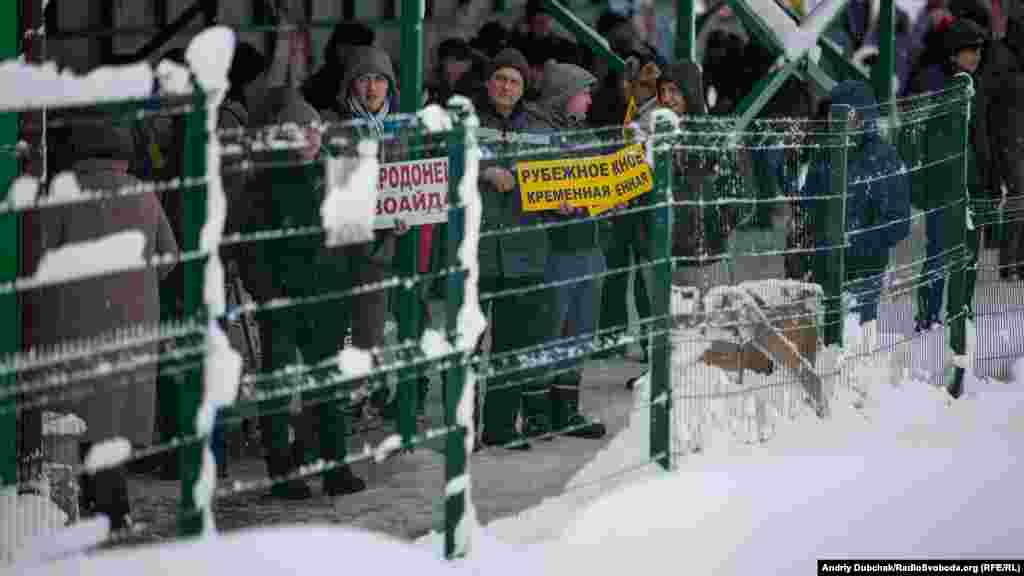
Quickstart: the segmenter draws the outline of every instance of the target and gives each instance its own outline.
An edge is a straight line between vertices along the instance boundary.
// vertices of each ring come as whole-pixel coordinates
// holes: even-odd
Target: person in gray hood
[[[397,80],[390,56],[384,50],[367,46],[358,46],[351,49],[345,61],[344,77],[333,106],[322,113],[324,119],[329,122],[362,121],[362,125],[344,135],[355,139],[372,137],[382,140],[379,155],[381,164],[407,159],[407,150],[398,138],[385,138],[389,117],[398,111],[392,108],[393,96],[397,91]],[[389,276],[396,249],[396,238],[408,230],[401,221],[394,229],[378,230],[372,242],[345,247],[345,257],[351,263],[353,286],[361,286],[380,283]],[[364,349],[381,348],[386,338],[384,330],[388,312],[387,292],[378,290],[352,296],[352,337],[354,346]],[[373,395],[373,405],[390,416],[395,405],[386,403],[386,394],[381,393]],[[343,155],[353,155],[353,150],[346,150]]]
[[[550,251],[547,260],[544,279],[547,284],[570,282],[553,288],[556,318],[554,339],[566,338],[572,343],[581,343],[593,338],[599,326],[602,280],[592,277],[606,272],[606,261],[602,250],[600,232],[608,220],[597,222],[589,218],[585,209],[563,203],[556,213],[549,213],[549,219],[562,224],[549,230]],[[572,133],[583,128],[592,103],[591,89],[599,82],[594,75],[575,65],[548,60],[545,65],[539,105],[547,117],[548,131],[559,133],[552,142],[562,146],[558,157],[595,155],[593,138],[586,134]],[[569,370],[560,370],[550,391],[545,388],[524,389],[524,410],[533,433],[562,432],[570,436],[595,439],[603,437],[606,432],[604,425],[585,418],[579,409],[582,360],[570,360],[558,367]]]

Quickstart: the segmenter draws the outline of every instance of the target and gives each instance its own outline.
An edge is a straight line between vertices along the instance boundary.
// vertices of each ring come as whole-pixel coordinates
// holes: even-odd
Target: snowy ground
[[[649,463],[649,417],[644,385],[631,398],[620,383],[639,370],[635,364],[597,362],[588,367],[585,406],[608,422],[614,436],[601,443],[570,439],[537,444],[531,453],[478,454],[472,459],[473,499],[485,528],[476,536],[470,558],[449,568],[458,572],[500,574],[510,566],[538,573],[584,570],[598,574],[619,573],[630,567],[681,564],[694,573],[785,572],[808,569],[821,556],[1021,556],[1024,528],[1017,497],[1024,472],[1014,456],[1012,443],[1024,439],[1024,382],[1013,385],[970,377],[965,396],[954,403],[937,385],[950,358],[941,330],[913,338],[911,299],[903,297],[883,303],[880,342],[891,352],[881,363],[854,362],[831,384],[832,414],[825,422],[814,417],[782,374],[745,382],[751,387],[765,386],[765,394],[727,395],[709,388],[700,403],[677,402],[675,430],[691,430],[696,414],[703,415],[699,443],[676,441],[675,448],[701,450],[674,455],[675,471],[667,473]],[[218,523],[228,529],[284,522],[310,523],[304,532],[232,532],[230,551],[206,544],[193,549],[181,544],[163,552],[115,553],[64,567],[75,574],[166,565],[166,573],[188,570],[213,573],[220,562],[198,570],[195,559],[215,554],[227,560],[263,546],[269,539],[311,561],[321,557],[318,541],[363,552],[351,555],[351,565],[398,571],[404,561],[426,562],[421,555],[370,558],[370,548],[356,546],[362,535],[315,525],[342,523],[409,539],[437,526],[437,500],[443,480],[440,456],[426,449],[357,471],[372,482],[370,491],[330,503],[320,500],[273,509],[257,498],[218,502]],[[977,374],[1007,379],[1011,360],[1024,354],[1024,320],[1019,285],[995,282],[988,274],[978,288]],[[759,268],[740,267],[746,274],[775,276],[776,259],[760,259]],[[440,546],[435,533],[419,540],[436,557]],[[287,558],[266,565],[290,573],[298,560]],[[676,382],[692,387],[722,380],[704,377]],[[835,360],[835,350],[820,354],[821,366]],[[408,546],[389,540],[382,545],[404,551]],[[168,502],[176,502],[176,485],[170,484]],[[233,514],[243,521],[222,521]]]
[[[437,563],[437,536],[422,539],[418,547],[347,529],[315,526],[235,533],[218,542],[182,543],[139,551],[122,551],[21,572],[25,574],[177,573],[218,574],[229,567],[255,574],[281,574],[322,567],[325,562],[342,562],[349,568],[391,573],[399,570],[475,574],[563,573],[620,574],[632,568],[675,566],[692,574],[789,573],[811,571],[820,557],[1019,557],[1024,550],[1024,524],[1019,495],[1024,466],[1016,456],[1016,443],[1024,439],[1024,365],[1018,367],[1018,382],[1011,384],[969,378],[967,394],[957,402],[929,383],[911,380],[894,387],[882,377],[892,372],[883,362],[856,366],[858,389],[836,386],[829,420],[801,416],[776,422],[773,436],[764,443],[746,443],[721,430],[711,434],[702,452],[679,457],[672,473],[649,466],[622,473],[627,463],[639,463],[647,451],[646,381],[637,389],[629,425],[568,483],[564,493],[520,514],[489,523],[477,536],[469,558],[447,567]]]

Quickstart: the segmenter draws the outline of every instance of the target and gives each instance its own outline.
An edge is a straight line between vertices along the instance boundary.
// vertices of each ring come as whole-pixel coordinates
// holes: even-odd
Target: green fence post
[[[970,298],[968,282],[968,268],[975,264],[970,257],[969,236],[978,232],[967,229],[967,216],[970,205],[970,192],[967,166],[970,161],[969,155],[973,153],[969,141],[969,125],[974,88],[971,77],[965,74],[958,74],[954,82],[957,86],[956,95],[968,95],[967,99],[950,114],[950,126],[952,137],[947,141],[956,146],[956,152],[962,154],[963,160],[953,161],[950,186],[941,187],[948,191],[943,205],[947,207],[945,231],[960,231],[960,249],[949,251],[949,258],[956,260],[955,265],[949,268],[948,291],[947,324],[950,328],[949,345],[955,355],[966,356],[966,324]],[[962,388],[965,367],[954,363],[949,389],[958,393]]]
[[[895,0],[880,0],[880,10],[878,27],[879,45],[879,59],[872,68],[872,81],[879,103],[888,104],[895,96],[895,84],[894,80],[896,51],[895,40],[896,33],[895,18]]]
[[[446,483],[444,512],[445,522],[445,535],[444,554],[447,559],[455,558],[459,550],[457,539],[457,529],[465,514],[467,502],[465,489],[457,491],[447,489],[466,475],[467,454],[465,445],[467,429],[457,425],[458,407],[463,395],[467,373],[466,362],[469,358],[469,351],[460,351],[451,357],[455,363],[444,373],[445,423],[447,429],[445,451],[445,477]],[[449,180],[449,206],[446,242],[447,266],[449,270],[458,265],[460,271],[447,276],[446,313],[446,329],[450,342],[453,346],[457,344],[458,316],[464,302],[466,273],[459,263],[458,253],[465,236],[465,214],[459,189],[465,170],[466,129],[459,124],[448,136]]]
[[[654,184],[650,206],[665,204],[654,209],[651,234],[651,249],[653,265],[654,286],[648,287],[652,304],[651,345],[650,401],[651,405],[650,453],[651,459],[667,470],[671,468],[671,405],[670,364],[671,344],[669,333],[671,327],[670,308],[671,277],[672,273],[670,242],[672,230],[672,209],[668,203],[672,196],[672,148],[667,139],[673,128],[666,122],[660,122],[655,128],[655,139],[647,144],[655,150]]]
[[[4,396],[0,402],[0,486],[5,488],[16,486],[17,466],[17,428],[16,401],[14,396]],[[19,269],[20,237],[18,213],[9,211],[0,215],[0,284],[16,281]],[[18,163],[14,151],[18,138],[18,119],[17,112],[0,112],[0,145],[8,148],[0,154],[0,199],[6,200],[18,170]],[[17,294],[12,292],[0,296],[0,358],[19,351],[22,326]],[[0,59],[16,58],[19,42],[18,3],[8,1],[0,11],[0,25],[5,32],[0,31]],[[0,388],[4,393],[16,383],[16,375],[0,376]],[[0,497],[7,497],[1,492]]]
[[[845,282],[845,247],[847,243],[846,214],[846,200],[848,181],[848,141],[849,123],[853,108],[845,105],[836,105],[831,107],[829,128],[833,136],[829,140],[832,145],[828,152],[831,171],[831,183],[827,200],[817,201],[815,225],[824,227],[825,239],[828,248],[826,252],[818,255],[820,278],[826,301],[824,340],[826,346],[834,344],[842,346],[843,342],[844,318],[843,286]]]
[[[420,108],[423,89],[423,32],[424,0],[402,0],[401,23],[401,82],[400,105],[402,113],[414,113]],[[416,415],[418,399],[419,376],[422,371],[412,369],[400,371],[398,387],[398,431],[404,442],[409,442],[416,435]],[[398,289],[399,301],[396,307],[400,341],[404,342],[419,337],[421,330],[421,304],[415,289]],[[413,227],[398,241],[399,270],[401,275],[411,278],[418,274],[420,231],[418,227]],[[423,141],[419,138],[413,138],[414,145]]]
[[[179,448],[178,463],[181,482],[181,496],[178,513],[178,532],[180,536],[197,536],[203,531],[203,515],[194,498],[194,489],[198,482],[205,442],[198,441],[184,444]],[[186,119],[186,128],[183,175],[188,182],[205,182],[207,143],[208,142],[206,96],[195,83],[191,109]],[[200,231],[206,220],[206,184],[188,184],[180,191],[184,196],[182,252],[188,253],[199,249]],[[202,371],[193,369],[185,374],[178,398],[179,403],[177,415],[179,437],[191,438],[196,434],[196,415],[202,401],[203,387]],[[183,263],[184,319],[205,323],[203,291],[205,258]]]
[[[677,59],[687,59],[693,62],[697,62],[695,34],[696,33],[695,0],[678,0],[676,15],[676,31],[675,50]]]

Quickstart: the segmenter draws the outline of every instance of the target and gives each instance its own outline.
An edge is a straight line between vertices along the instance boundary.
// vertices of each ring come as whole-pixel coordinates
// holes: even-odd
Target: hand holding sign
[[[484,174],[485,180],[489,182],[500,192],[506,193],[513,190],[516,184],[516,178],[514,174],[507,169],[495,166],[487,169]]]

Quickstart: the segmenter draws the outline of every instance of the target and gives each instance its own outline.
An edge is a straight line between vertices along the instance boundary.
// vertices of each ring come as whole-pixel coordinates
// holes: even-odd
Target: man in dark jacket
[[[985,192],[984,198],[1003,205],[999,218],[1003,221],[999,249],[1000,276],[1005,279],[1020,271],[1024,276],[1024,267],[1020,266],[1021,244],[1024,240],[1024,223],[1013,221],[1020,219],[1014,213],[1024,191],[1020,164],[1024,155],[1020,144],[1024,139],[1024,127],[1020,110],[1024,94],[1024,4],[1015,1],[1007,10],[1005,38],[990,40],[983,53],[981,82],[985,89],[978,96],[978,114],[980,122],[984,122],[988,141],[987,151],[992,157],[978,159],[979,164],[989,166],[988,181],[979,184]],[[1007,199],[1003,200],[1002,190],[1007,191]]]
[[[933,184],[948,185],[953,183],[953,176],[949,175],[952,165],[948,160],[936,166],[915,172],[912,182],[914,203],[920,209],[926,211],[927,260],[923,273],[928,281],[919,287],[917,293],[918,307],[917,330],[926,330],[939,321],[946,282],[944,252],[957,243],[944,236],[961,233],[947,224],[952,209],[944,205],[945,195],[934,193]],[[947,59],[943,66],[936,65],[924,72],[933,82],[941,75],[944,87],[957,73],[965,72],[973,76],[977,72],[985,39],[984,31],[970,19],[959,19],[946,32],[944,37]],[[967,198],[978,193],[980,183],[986,179],[978,174],[983,167],[978,166],[979,146],[984,140],[975,128],[979,120],[972,115],[969,128],[970,135],[967,153]],[[953,147],[958,148],[959,135],[948,133],[946,117],[933,119],[926,129],[926,144],[939,151],[932,155],[939,159],[953,152]],[[971,261],[977,261],[978,235],[974,229],[965,231]],[[972,265],[967,275],[967,294],[973,295],[975,275]],[[950,317],[960,312],[948,310]]]
[[[480,166],[479,188],[483,204],[482,233],[493,233],[505,228],[525,228],[517,231],[482,237],[479,245],[480,291],[483,298],[496,292],[534,288],[543,285],[549,246],[546,231],[528,229],[542,222],[541,216],[523,211],[520,192],[514,173],[516,138],[544,128],[539,110],[522,100],[527,87],[528,63],[518,50],[507,48],[493,59],[485,89],[473,100],[482,131],[481,145],[486,155]],[[554,311],[549,291],[535,289],[493,298],[491,314],[492,355],[537,346],[551,337]],[[488,380],[482,408],[483,428],[481,439],[484,445],[530,448],[516,424],[520,412],[523,381],[530,379],[522,373]]]
[[[888,268],[890,250],[909,234],[910,202],[910,187],[901,161],[895,148],[882,139],[879,132],[877,103],[871,88],[862,82],[845,81],[835,86],[831,94],[831,104],[851,106],[855,110],[854,133],[862,132],[849,151],[846,209],[846,232],[849,242],[845,257],[846,273],[844,284],[854,297],[855,301],[851,311],[858,314],[862,325],[876,320],[883,276]],[[830,189],[831,167],[827,161],[811,166],[802,195],[808,198],[827,196]],[[815,230],[815,244],[820,248],[829,247],[820,228]],[[815,211],[822,199],[802,201],[801,209]],[[815,276],[820,280],[824,272],[821,265],[815,267]]]
[[[279,89],[268,95],[269,120],[274,124],[294,123],[300,127],[308,145],[299,151],[272,152],[266,162],[276,161],[282,165],[264,168],[253,180],[245,223],[248,232],[319,225],[324,192],[322,166],[317,162],[320,152],[320,134],[310,125],[319,121],[318,113],[293,89]],[[283,238],[261,241],[251,252],[247,278],[256,296],[263,302],[278,298],[301,299],[349,289],[352,277],[349,258],[338,250],[325,248],[322,236],[287,236]],[[345,301],[330,300],[316,303],[298,302],[290,306],[263,310],[260,315],[265,373],[278,372],[291,365],[317,366],[342,348],[352,304]],[[294,472],[305,460],[305,434],[296,434],[297,443],[289,444],[289,399],[285,397],[261,405],[261,427],[269,474],[275,480]],[[348,422],[347,405],[339,407],[337,399],[323,400],[329,394],[318,394],[318,398],[309,398],[319,423],[320,455],[325,461],[339,461],[345,458]],[[366,484],[353,474],[347,465],[325,473],[323,490],[331,496],[364,490]],[[273,496],[288,499],[301,499],[310,497],[309,488],[301,479],[275,483],[271,490]],[[272,382],[274,386],[295,385],[294,380],[287,378],[282,382]],[[312,374],[314,378],[330,377],[328,372]]]
[[[348,54],[355,47],[366,47],[374,45],[376,36],[373,29],[360,22],[342,22],[336,25],[323,51],[323,63],[320,69],[305,82],[302,89],[304,98],[319,111],[333,108],[337,98],[342,89]]]

